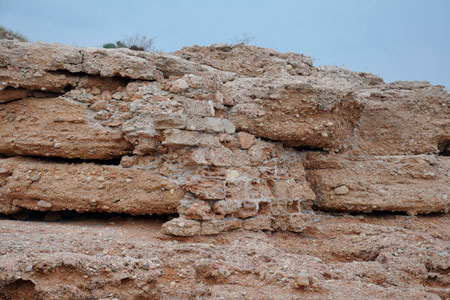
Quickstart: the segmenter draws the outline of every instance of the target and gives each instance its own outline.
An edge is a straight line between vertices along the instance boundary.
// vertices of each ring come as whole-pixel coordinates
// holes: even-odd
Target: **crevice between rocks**
[[[36,156],[24,155],[20,155],[8,156],[0,154],[0,159],[4,159],[16,157],[31,159],[39,161],[51,163],[68,164],[73,164],[90,163],[98,165],[120,166],[120,163],[123,156],[120,156],[109,159],[89,159],[75,158],[53,157]]]
[[[448,139],[447,141],[441,142],[438,147],[439,150],[438,155],[441,156],[450,156],[450,142]]]
[[[43,222],[54,222],[93,221],[102,223],[113,222],[120,222],[147,221],[154,221],[162,224],[174,218],[178,217],[178,214],[161,214],[163,215],[155,214],[151,215],[147,214],[139,215],[134,215],[125,213],[105,212],[78,212],[73,210],[51,211],[40,211],[24,209],[19,212],[14,214],[0,214],[0,220],[11,220]]]
[[[23,88],[18,88],[8,87],[1,91],[0,101],[0,105],[3,104],[9,104],[13,102],[20,101],[26,98],[55,98],[63,95],[68,92],[74,88],[74,87],[70,85],[66,86],[63,92],[44,91],[40,90],[31,89],[31,90]]]

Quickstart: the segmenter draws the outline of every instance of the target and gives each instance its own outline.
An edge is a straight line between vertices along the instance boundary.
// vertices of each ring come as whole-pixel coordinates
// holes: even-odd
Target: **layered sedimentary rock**
[[[390,211],[395,212],[402,211],[412,215],[420,213],[441,212],[447,213],[450,209],[449,190],[450,159],[431,155],[400,156],[352,156],[328,154],[307,153],[306,158],[306,167],[318,198],[316,202],[317,207],[326,210],[362,212],[383,211]]]
[[[242,45],[215,45],[208,47],[186,47],[174,54],[150,53],[120,49],[116,50],[80,48],[46,44],[2,41],[0,45],[0,151],[1,179],[0,191],[1,213],[13,213],[24,209],[53,211],[66,210],[116,212],[135,214],[179,214],[163,226],[164,233],[176,235],[214,234],[233,229],[301,231],[317,218],[313,209],[352,212],[391,211],[413,214],[448,212],[450,191],[449,154],[450,136],[450,94],[443,86],[432,86],[425,82],[398,82],[386,84],[379,76],[332,67],[315,67],[307,56]]]
[[[23,222],[3,219],[0,223],[2,238],[0,245],[0,298],[28,300],[41,299],[152,299],[156,300],[175,299],[255,299],[259,300],[334,299],[350,300],[369,299],[419,299],[440,300],[450,298],[450,245],[450,215],[414,217],[396,216],[385,218],[369,216],[329,216],[309,226],[302,234],[235,231],[218,235],[186,238],[170,238],[159,233],[160,222],[142,219],[127,223],[127,218],[113,218],[106,221],[86,220],[55,222]]]
[[[139,170],[126,169],[116,166],[101,166],[90,163],[73,164],[65,163],[55,163],[17,157],[0,160],[0,183],[1,211],[8,213],[18,212],[22,209],[50,211],[73,210],[80,212],[92,211],[103,212],[125,212],[131,214],[168,214],[175,213],[184,193],[179,186],[166,180],[160,176]]]

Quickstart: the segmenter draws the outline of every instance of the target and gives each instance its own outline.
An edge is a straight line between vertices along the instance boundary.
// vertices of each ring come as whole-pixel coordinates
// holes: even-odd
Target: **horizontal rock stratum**
[[[376,75],[329,66],[314,67],[309,56],[244,45],[188,46],[172,54],[113,49],[80,48],[54,44],[0,41],[0,229],[0,299],[274,299],[450,299],[449,253],[450,165],[450,93],[446,88],[423,82],[386,82]],[[44,215],[45,222],[64,218],[57,223],[9,220],[5,218],[24,220],[31,215]]]
[[[315,217],[315,209],[348,212],[386,211],[419,214],[450,211],[450,95],[448,89],[423,82],[402,82],[386,83],[378,76],[329,66],[314,67],[310,58],[304,55],[277,52],[253,46],[219,44],[208,47],[186,47],[172,54],[70,47],[53,44],[0,41],[0,212],[8,214],[28,210],[53,211],[74,210],[80,212],[115,212],[133,214],[180,214],[162,227],[165,233],[185,236],[203,234],[214,234],[233,229],[302,231]]]

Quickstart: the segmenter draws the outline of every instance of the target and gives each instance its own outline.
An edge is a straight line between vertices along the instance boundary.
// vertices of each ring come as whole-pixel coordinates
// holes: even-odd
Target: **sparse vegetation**
[[[114,42],[116,43],[107,43],[103,45],[103,48],[127,48],[132,50],[141,51],[152,51],[155,49],[153,48],[154,42],[154,38],[148,38],[147,36],[143,35],[136,34],[136,35],[129,37],[131,36],[126,36],[125,40]]]
[[[0,26],[0,39],[15,40],[17,40],[23,42],[28,42],[28,39],[23,35],[19,33],[6,28],[2,26]]]
[[[231,39],[232,43],[233,44],[237,45],[238,44],[248,44],[254,40],[255,38],[255,36],[251,36],[247,33],[245,32],[240,35],[236,35]]]

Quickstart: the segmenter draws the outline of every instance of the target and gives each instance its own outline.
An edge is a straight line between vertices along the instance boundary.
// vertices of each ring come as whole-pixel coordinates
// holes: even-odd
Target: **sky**
[[[112,42],[137,34],[155,38],[156,49],[172,53],[184,46],[233,42],[234,37],[240,37],[246,34],[254,37],[250,44],[274,49],[281,52],[303,53],[312,57],[315,65],[335,65],[357,71],[373,73],[381,76],[388,82],[399,80],[424,80],[450,88],[450,0],[236,0],[127,0],[0,0],[0,25],[19,32],[30,40],[79,46],[100,47],[105,43]]]

